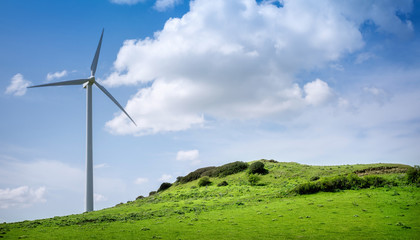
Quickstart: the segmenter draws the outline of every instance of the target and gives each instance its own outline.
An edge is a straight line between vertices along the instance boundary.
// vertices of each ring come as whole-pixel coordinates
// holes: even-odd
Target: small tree
[[[200,179],[198,183],[198,185],[199,187],[206,186],[210,185],[212,183],[208,177],[204,177]]]
[[[257,185],[258,181],[259,183],[260,177],[254,174],[249,174],[248,176],[248,180],[251,185],[253,186]]]
[[[250,165],[248,172],[251,174],[263,174],[263,175],[268,173],[268,169],[267,171],[264,167],[264,163],[263,163],[259,161],[257,162],[255,162]]]
[[[164,191],[165,190],[171,187],[172,185],[171,183],[165,182],[164,183],[163,182],[157,191],[158,192]]]
[[[154,191],[152,191],[149,193],[149,197],[156,194],[158,192]]]
[[[408,169],[406,173],[407,177],[407,181],[410,183],[420,183],[420,166],[416,165],[413,167]]]

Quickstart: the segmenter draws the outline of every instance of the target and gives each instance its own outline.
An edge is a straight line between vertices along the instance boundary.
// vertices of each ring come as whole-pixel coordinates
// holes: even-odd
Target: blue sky
[[[315,165],[330,165],[387,162],[420,165],[420,76],[419,1],[312,1],[196,0],[191,2],[184,0],[43,1],[5,0],[0,2],[0,106],[3,111],[0,127],[0,222],[42,218],[84,212],[85,182],[85,90],[78,86],[25,89],[28,85],[90,77],[90,65],[103,27],[105,31],[96,77],[125,108],[139,125],[134,126],[104,94],[94,88],[93,95],[95,209],[110,207],[156,190],[163,181],[173,182],[176,178],[200,167],[223,164],[234,161],[251,161],[261,158]]]

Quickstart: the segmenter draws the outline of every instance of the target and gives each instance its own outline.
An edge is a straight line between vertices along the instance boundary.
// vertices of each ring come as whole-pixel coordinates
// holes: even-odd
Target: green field
[[[246,171],[222,177],[210,177],[211,185],[198,188],[198,179],[183,184],[178,183],[166,190],[153,195],[110,208],[88,213],[40,220],[5,224],[0,224],[0,238],[9,239],[185,239],[341,239],[420,239],[420,189],[417,184],[407,182],[406,171],[410,166],[394,164],[349,165],[339,166],[311,166],[294,163],[282,163],[263,161],[269,173],[265,175],[258,175],[259,182],[252,184],[248,181],[249,175]],[[384,186],[349,190],[339,190],[300,195],[293,190],[301,184],[309,182],[318,182],[338,176],[345,176],[356,173],[363,178],[374,175],[386,180]],[[228,182],[228,186],[217,186],[224,181]]]

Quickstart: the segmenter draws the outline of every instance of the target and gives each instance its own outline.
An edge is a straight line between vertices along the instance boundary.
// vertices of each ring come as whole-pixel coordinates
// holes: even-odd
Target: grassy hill
[[[155,194],[109,208],[94,212],[40,220],[5,224],[0,224],[0,238],[7,239],[192,239],[293,239],[297,238],[314,239],[420,239],[420,189],[413,179],[407,180],[407,170],[412,172],[413,168],[398,164],[370,164],[331,166],[312,166],[290,163],[262,160],[267,174],[248,174],[249,169],[239,169],[241,163],[214,168],[199,169],[186,176],[178,178],[177,182],[168,188]],[[319,188],[316,194],[299,193],[299,189],[306,189],[305,185]],[[204,177],[210,185],[200,187]]]

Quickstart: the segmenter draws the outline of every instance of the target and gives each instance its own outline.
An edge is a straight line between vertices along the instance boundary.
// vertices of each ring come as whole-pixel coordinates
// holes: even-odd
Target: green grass
[[[397,166],[401,169],[405,169],[409,166],[391,164],[331,166],[308,166],[295,163],[276,163],[264,162],[270,174],[262,175],[258,186],[250,186],[246,172],[239,173],[222,178],[209,178],[214,184],[206,187],[197,187],[198,180],[184,184],[178,184],[156,195],[119,205],[115,207],[88,213],[40,220],[6,224],[0,224],[0,238],[9,239],[25,238],[30,239],[291,239],[301,238],[310,239],[420,239],[420,190],[417,186],[405,184],[405,173],[389,173],[381,176],[400,185],[364,189],[302,195],[293,194],[289,192],[299,184],[309,181],[313,176],[326,177],[352,173],[357,170],[381,166]],[[228,182],[228,186],[218,187],[217,184],[223,181]]]

